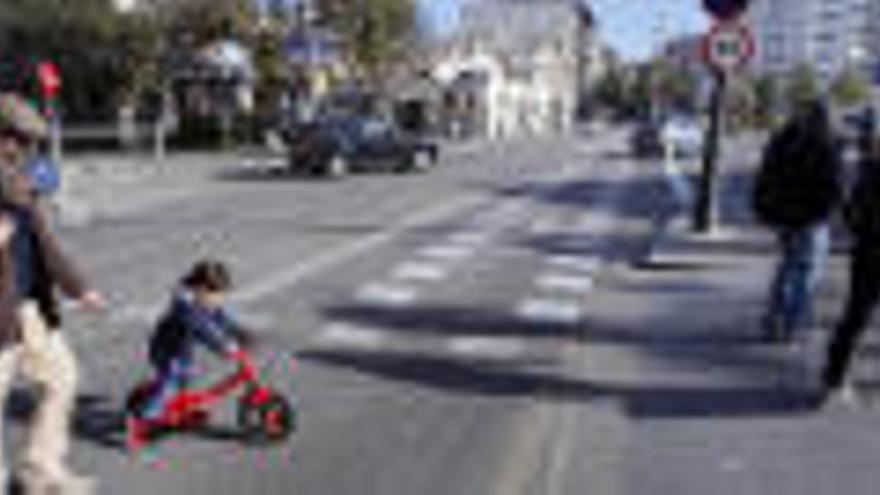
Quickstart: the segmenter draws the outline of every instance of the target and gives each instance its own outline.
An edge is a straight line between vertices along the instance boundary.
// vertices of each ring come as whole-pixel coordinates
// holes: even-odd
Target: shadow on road
[[[709,417],[745,418],[759,416],[802,414],[813,411],[813,405],[806,394],[769,387],[709,387],[664,385],[634,386],[573,378],[552,373],[517,368],[510,365],[420,354],[385,352],[331,350],[314,350],[301,353],[301,359],[322,365],[348,369],[360,373],[434,389],[449,393],[499,397],[520,397],[551,401],[611,401],[630,417],[636,419],[650,418],[677,419]]]
[[[117,400],[109,397],[97,395],[82,395],[77,397],[72,425],[75,437],[106,448],[125,450],[124,440],[125,414]],[[11,391],[6,404],[6,418],[18,423],[29,423],[36,409],[40,396],[31,388],[16,388]]]

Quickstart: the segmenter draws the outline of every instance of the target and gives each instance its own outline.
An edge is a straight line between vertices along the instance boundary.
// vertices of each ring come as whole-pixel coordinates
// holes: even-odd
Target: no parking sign
[[[723,72],[730,72],[741,68],[754,56],[756,47],[755,40],[749,29],[745,24],[738,21],[716,23],[703,40],[703,54],[705,62],[714,68]]]

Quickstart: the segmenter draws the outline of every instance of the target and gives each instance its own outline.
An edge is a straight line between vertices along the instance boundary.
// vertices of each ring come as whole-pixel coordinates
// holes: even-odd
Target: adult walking
[[[796,330],[809,326],[812,313],[812,299],[827,260],[830,240],[829,217],[839,203],[841,195],[841,153],[832,132],[827,108],[819,101],[805,104],[798,108],[786,124],[772,137],[765,150],[753,191],[753,205],[757,217],[775,231],[781,251],[781,257],[770,287],[769,299],[763,322],[764,337],[770,341],[791,341]]]
[[[870,320],[873,310],[880,296],[880,200],[880,136],[876,128],[872,128],[871,135],[863,140],[862,164],[859,168],[859,177],[844,211],[844,216],[852,237],[852,245],[850,255],[850,286],[843,316],[836,328],[829,345],[826,363],[822,375],[822,402],[840,391],[845,391],[844,397],[852,397],[851,388],[844,388],[854,351]]]
[[[86,307],[100,310],[105,304],[102,296],[88,287],[79,273],[62,251],[39,206],[39,192],[26,173],[26,165],[35,140],[45,139],[48,127],[40,115],[24,100],[15,94],[0,94],[0,405],[5,397],[16,374],[20,373],[38,388],[40,401],[30,424],[27,442],[17,470],[17,476],[28,492],[81,493],[91,485],[88,479],[75,475],[68,470],[65,459],[68,452],[70,423],[76,394],[77,374],[75,357],[59,330],[61,321],[55,294],[57,288]],[[0,457],[0,469],[5,478],[6,466]]]

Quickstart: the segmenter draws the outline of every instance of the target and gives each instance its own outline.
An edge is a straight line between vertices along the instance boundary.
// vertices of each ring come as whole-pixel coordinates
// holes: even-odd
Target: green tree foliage
[[[764,75],[754,80],[753,82],[755,101],[754,115],[756,124],[761,127],[769,127],[773,125],[775,113],[779,107],[781,95],[779,81],[774,75]]]
[[[798,107],[805,103],[815,99],[819,96],[819,90],[816,75],[812,68],[807,65],[800,65],[791,74],[787,88],[788,100],[791,107]]]
[[[370,79],[375,79],[381,69],[388,63],[403,55],[417,27],[414,0],[318,0],[317,4],[321,19],[327,25],[335,29],[343,38],[347,55],[364,73]]]
[[[652,84],[657,101],[661,106],[691,111],[696,108],[697,87],[695,80],[686,73],[663,61],[652,64],[650,68],[652,75]]]
[[[160,0],[155,11],[163,20],[163,24],[173,33],[186,35],[194,46],[200,46],[219,39],[232,38],[243,40],[252,40],[257,34],[257,12],[252,0]]]
[[[645,116],[649,115],[652,109],[653,87],[653,72],[649,67],[644,66],[636,69],[633,81],[629,87],[627,93],[627,104],[630,114],[641,116]]]
[[[596,84],[595,93],[595,99],[598,104],[606,108],[618,111],[623,110],[627,102],[627,83],[620,70],[613,69],[606,72]]]
[[[5,56],[24,57],[33,60],[52,60],[60,66],[64,82],[62,100],[68,113],[84,114],[101,110],[107,112],[116,107],[112,103],[146,84],[155,73],[155,66],[151,63],[156,57],[158,31],[151,17],[135,13],[124,15],[116,11],[111,0],[77,0],[75,8],[63,0],[4,0],[0,5],[0,48]]]
[[[865,102],[870,96],[870,83],[862,73],[854,69],[850,68],[845,70],[836,78],[831,87],[831,95],[835,103],[844,106],[850,106]]]

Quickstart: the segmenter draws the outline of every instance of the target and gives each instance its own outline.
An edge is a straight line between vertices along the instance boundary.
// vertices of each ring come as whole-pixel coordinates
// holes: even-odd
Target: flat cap
[[[49,128],[47,121],[29,102],[22,97],[14,93],[0,93],[0,129],[4,128],[13,130],[31,138],[39,140],[44,139],[48,136]]]

